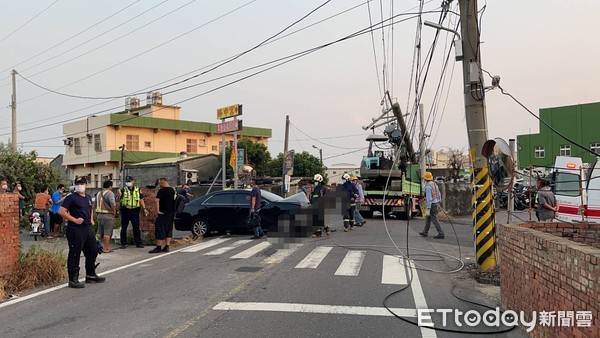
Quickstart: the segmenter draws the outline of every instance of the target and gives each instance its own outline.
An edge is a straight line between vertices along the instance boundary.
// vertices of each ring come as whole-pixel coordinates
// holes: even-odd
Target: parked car
[[[220,233],[228,231],[251,231],[247,224],[250,207],[250,189],[216,191],[199,198],[187,204],[181,213],[177,214],[174,221],[175,229],[182,231],[191,231],[194,236],[206,236],[215,232]],[[285,199],[268,191],[261,190],[262,203],[259,214],[262,220],[262,227],[264,232],[268,232],[269,228],[273,228],[276,224],[279,216],[294,209],[310,207],[306,195],[301,193],[293,195]]]

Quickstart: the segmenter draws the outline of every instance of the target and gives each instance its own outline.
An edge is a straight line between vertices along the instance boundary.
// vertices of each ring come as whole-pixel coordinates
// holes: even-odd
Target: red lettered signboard
[[[217,118],[220,119],[224,119],[237,116],[242,115],[242,105],[240,104],[235,104],[237,105],[232,105],[230,106],[217,109]]]
[[[225,121],[217,124],[217,134],[221,134],[231,132],[238,131],[242,129],[242,120],[241,120],[233,119],[235,120]]]

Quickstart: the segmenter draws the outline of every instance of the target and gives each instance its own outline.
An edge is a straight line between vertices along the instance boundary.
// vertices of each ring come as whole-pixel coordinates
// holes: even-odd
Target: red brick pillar
[[[143,212],[140,216],[140,227],[141,231],[149,235],[153,238],[155,231],[155,221],[157,213],[156,212],[156,206],[155,199],[158,189],[154,188],[141,188],[140,192],[144,197],[143,199],[146,207],[150,214],[146,217]]]
[[[18,198],[16,194],[10,193],[0,193],[0,277],[7,276],[13,273],[18,263],[19,247],[19,217]]]

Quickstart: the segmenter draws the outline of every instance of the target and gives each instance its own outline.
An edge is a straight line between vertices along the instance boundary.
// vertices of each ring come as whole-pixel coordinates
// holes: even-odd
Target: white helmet
[[[344,173],[342,176],[342,179],[348,181],[346,180],[350,180],[350,175],[348,173]]]
[[[314,181],[317,182],[323,182],[323,178],[321,174],[315,174],[313,178]]]

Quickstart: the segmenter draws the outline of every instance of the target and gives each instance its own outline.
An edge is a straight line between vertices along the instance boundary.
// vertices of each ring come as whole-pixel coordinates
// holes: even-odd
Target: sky
[[[18,145],[25,151],[36,150],[40,156],[54,157],[64,151],[62,126],[64,122],[123,110],[125,99],[84,99],[58,95],[38,86],[65,94],[97,98],[123,96],[147,91],[198,75],[182,84],[162,89],[163,93],[189,85],[197,86],[164,95],[162,103],[180,105],[182,119],[217,123],[216,108],[238,103],[244,106],[243,125],[273,129],[268,149],[273,157],[284,150],[285,115],[290,116],[289,148],[298,152],[307,151],[318,158],[321,147],[325,164],[359,163],[366,150],[365,137],[371,132],[361,129],[381,113],[382,94],[386,89],[405,114],[415,143],[418,127],[415,108],[414,69],[424,69],[436,30],[424,25],[421,30],[421,67],[414,66],[419,1],[297,0],[231,0],[225,1],[179,0],[29,0],[25,1],[3,1],[0,17],[0,96],[7,102],[0,116],[0,141],[7,142],[11,136],[11,87],[10,70],[14,69],[27,80],[17,76]],[[600,9],[600,2],[594,0],[480,1],[481,63],[484,70],[501,77],[501,86],[537,114],[540,108],[600,101],[595,81],[600,71],[600,23],[596,17]],[[419,101],[424,105],[428,148],[435,150],[450,148],[467,150],[468,144],[462,89],[462,64],[452,60],[443,68],[454,35],[441,30]],[[496,88],[486,93],[488,137],[514,138],[518,135],[539,132],[538,121]],[[398,15],[393,26],[375,30],[328,46],[269,70],[264,66],[251,70],[247,69],[338,40],[389,18]],[[439,21],[441,1],[424,1],[422,20]],[[453,1],[442,25],[454,29],[458,21],[458,3]],[[224,60],[241,53],[239,57],[223,64]],[[490,86],[490,78],[485,75],[485,85]],[[435,95],[441,79],[441,91]]]

